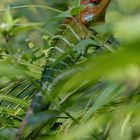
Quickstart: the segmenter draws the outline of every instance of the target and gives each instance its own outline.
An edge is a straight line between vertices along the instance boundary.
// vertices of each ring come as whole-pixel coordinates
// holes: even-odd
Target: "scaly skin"
[[[75,49],[75,45],[82,40],[87,39],[85,38],[90,38],[92,37],[92,33],[87,27],[88,25],[86,24],[93,22],[97,23],[98,22],[103,22],[105,21],[105,17],[106,9],[110,1],[111,0],[81,0],[81,5],[85,5],[87,7],[81,12],[80,17],[80,21],[79,23],[77,18],[73,18],[65,20],[63,26],[62,24],[62,28],[61,32],[58,33],[53,40],[50,50],[50,52],[48,55],[48,59],[47,66],[46,66],[42,75],[42,85],[44,82],[48,82],[51,83],[55,77],[59,74],[65,69],[69,67],[71,65],[75,64],[77,59],[80,55],[86,53]],[[93,16],[90,20],[86,18],[91,15],[93,15]]]
[[[85,5],[86,7],[81,13],[78,19],[78,17],[77,17],[65,20],[63,25],[61,26],[62,28],[61,32],[58,33],[52,40],[51,47],[49,51],[48,59],[46,67],[44,69],[41,80],[42,90],[46,92],[49,91],[50,86],[53,81],[53,79],[60,74],[66,69],[72,65],[74,65],[80,57],[80,56],[84,54],[83,50],[78,49],[75,49],[76,44],[81,41],[85,39],[89,39],[92,37],[92,33],[88,28],[89,24],[93,22],[95,23],[100,22],[104,22],[105,16],[105,12],[110,0],[100,0],[99,4],[97,5],[91,6],[91,2],[92,4],[97,1],[93,0],[81,0],[81,5]],[[42,96],[41,92],[38,92],[32,102],[23,120],[20,128],[18,132],[17,139],[18,140],[21,138],[28,119],[33,113],[34,112],[39,112],[41,106]]]
[[[81,0],[81,5],[86,5],[86,8],[82,11],[80,15],[80,19],[81,23],[87,26],[91,23],[104,22],[105,22],[105,18],[106,10],[111,0],[87,0]],[[95,1],[95,5],[92,6],[92,2],[94,3]],[[97,1],[97,5],[96,2],[96,1]]]

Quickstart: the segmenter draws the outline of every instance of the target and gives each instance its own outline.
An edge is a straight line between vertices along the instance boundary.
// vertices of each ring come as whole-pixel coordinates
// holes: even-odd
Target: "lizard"
[[[73,65],[78,61],[81,56],[84,56],[87,50],[86,48],[89,44],[87,44],[84,49],[77,48],[75,47],[78,43],[87,39],[89,39],[89,43],[90,43],[91,39],[93,35],[93,31],[89,30],[89,28],[90,24],[100,22],[105,22],[105,15],[107,7],[109,4],[111,0],[81,0],[79,5],[83,5],[85,6],[84,10],[82,10],[78,16],[70,18],[64,20],[64,22],[61,26],[61,31],[56,34],[54,38],[52,38],[51,46],[49,50],[47,63],[42,74],[41,82],[40,83],[42,90],[46,92],[48,91],[50,86],[54,79],[66,69]],[[27,111],[25,116],[22,122],[18,132],[17,137],[16,139],[19,140],[23,132],[25,127],[26,127],[27,121],[31,115],[37,112],[39,112],[40,108],[41,108],[43,95],[42,94],[40,90],[35,96],[28,110]],[[96,47],[101,47],[98,45],[93,43],[92,45]]]

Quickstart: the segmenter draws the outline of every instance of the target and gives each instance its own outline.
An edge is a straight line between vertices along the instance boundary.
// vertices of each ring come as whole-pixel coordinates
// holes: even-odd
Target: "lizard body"
[[[47,63],[42,74],[41,82],[41,86],[43,91],[47,92],[51,86],[51,84],[56,77],[60,74],[66,69],[73,65],[77,62],[81,55],[85,55],[86,47],[92,43],[86,44],[85,49],[75,47],[78,43],[84,40],[89,39],[93,39],[92,36],[93,36],[93,32],[88,28],[90,23],[95,22],[100,22],[100,21],[104,22],[104,20],[106,9],[110,1],[111,0],[99,0],[101,1],[95,0],[81,0],[81,5],[85,5],[86,7],[80,14],[79,16],[70,18],[71,19],[66,19],[62,25],[61,26],[61,31],[58,32],[52,40],[51,44],[51,48],[49,50]],[[23,132],[26,125],[27,121],[31,115],[35,112],[39,112],[39,110],[41,106],[42,97],[42,93],[38,92],[32,102],[22,122],[17,136],[17,140],[19,140]],[[93,43],[92,45],[96,47],[97,47],[97,45]]]

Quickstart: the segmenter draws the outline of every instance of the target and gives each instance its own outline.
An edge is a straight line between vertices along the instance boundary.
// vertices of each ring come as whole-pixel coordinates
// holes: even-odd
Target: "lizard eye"
[[[100,0],[89,0],[89,3],[96,5],[98,5],[100,2]]]

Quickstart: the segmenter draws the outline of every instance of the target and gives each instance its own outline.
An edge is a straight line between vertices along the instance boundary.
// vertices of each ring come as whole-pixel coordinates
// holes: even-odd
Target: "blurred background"
[[[65,93],[75,89],[77,85],[79,86],[82,81],[81,79],[86,77],[91,78],[92,84],[97,82],[101,74],[106,73],[105,80],[105,87],[100,88],[96,91],[79,91],[69,102],[64,104],[70,113],[72,113],[77,119],[84,122],[75,129],[73,129],[73,125],[75,126],[71,119],[67,118],[62,127],[63,130],[67,129],[68,134],[62,134],[62,137],[57,134],[56,139],[67,139],[72,140],[83,135],[82,132],[86,135],[90,134],[91,130],[95,131],[92,136],[96,135],[98,140],[103,136],[102,130],[107,126],[105,131],[111,140],[114,140],[114,135],[121,133],[121,135],[116,136],[116,140],[131,140],[133,136],[133,130],[135,139],[140,138],[140,126],[139,122],[140,118],[139,104],[140,100],[139,92],[140,82],[140,59],[139,55],[140,49],[140,0],[136,0],[132,1],[128,0],[112,0],[107,10],[105,26],[100,26],[96,28],[100,33],[109,32],[121,43],[120,47],[115,55],[106,55],[102,57],[94,57],[86,63],[81,65],[84,69],[79,72],[79,75],[72,75],[70,80],[62,84],[71,85],[71,87],[67,86],[62,87],[61,93],[56,93],[66,96]],[[1,107],[0,110],[1,115],[0,122],[0,135],[3,139],[9,140],[8,138],[15,135],[15,133],[21,122],[28,106],[35,93],[35,87],[33,82],[40,79],[43,68],[46,63],[47,52],[50,45],[49,35],[54,35],[60,25],[65,17],[64,11],[66,11],[70,8],[75,6],[76,0],[6,0],[0,0],[0,94]],[[80,107],[87,102],[87,108]],[[103,123],[98,119],[98,115],[102,117]],[[131,119],[135,119],[133,125],[131,125]],[[89,114],[89,118],[89,122],[85,119]],[[94,122],[91,116],[97,113],[94,117]],[[17,97],[15,100],[10,95]],[[77,109],[81,113],[77,114]],[[13,101],[12,106],[10,101]],[[85,132],[85,127],[88,130]],[[111,119],[113,122],[109,123]],[[9,129],[3,129],[5,128],[11,128]],[[95,110],[93,109],[95,105]],[[118,116],[119,113],[120,119]]]

